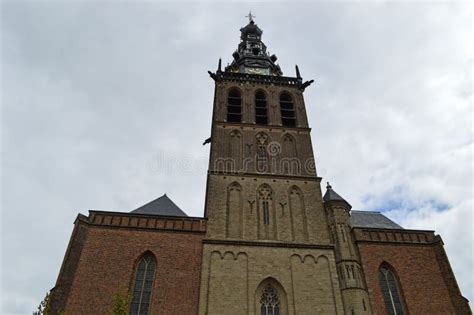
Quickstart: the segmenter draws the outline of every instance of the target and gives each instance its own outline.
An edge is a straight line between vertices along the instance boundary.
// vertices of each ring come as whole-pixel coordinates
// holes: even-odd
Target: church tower
[[[199,310],[199,314],[344,314],[344,310],[336,266],[334,244],[331,240],[320,187],[321,178],[317,176],[303,94],[312,81],[303,81],[297,66],[295,77],[283,76],[275,55],[270,55],[262,39],[262,31],[249,15],[249,24],[240,29],[240,42],[231,62],[223,71],[220,59],[216,73],[209,72],[215,83],[210,156],[205,205],[205,215],[208,219],[206,236],[203,242],[203,256]]]

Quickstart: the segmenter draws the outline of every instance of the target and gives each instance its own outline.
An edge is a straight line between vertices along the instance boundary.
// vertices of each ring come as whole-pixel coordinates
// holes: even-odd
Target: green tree
[[[112,314],[115,315],[127,315],[129,310],[129,303],[130,297],[128,293],[126,288],[124,286],[120,286],[117,290],[113,297],[113,301]]]
[[[32,313],[35,315],[51,315],[52,313],[51,314],[50,296],[50,292],[47,292],[45,297],[40,303],[38,307],[38,311]]]

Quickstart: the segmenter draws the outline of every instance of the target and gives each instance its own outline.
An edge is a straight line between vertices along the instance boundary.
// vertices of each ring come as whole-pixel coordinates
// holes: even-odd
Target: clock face
[[[269,69],[267,68],[263,68],[245,67],[246,73],[253,74],[265,75],[269,75]]]

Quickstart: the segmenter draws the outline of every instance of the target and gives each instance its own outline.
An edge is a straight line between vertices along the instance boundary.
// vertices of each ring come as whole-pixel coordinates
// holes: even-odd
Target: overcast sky
[[[63,3],[59,1],[2,2],[1,21],[1,186],[1,314],[31,314],[46,292],[54,286],[78,211],[85,214],[89,209],[129,211],[166,193],[189,215],[202,217],[209,146],[201,146],[210,133],[213,84],[206,71],[216,69],[219,56],[226,65],[239,41],[239,28],[246,24],[245,16],[251,8],[269,50],[278,56],[284,75],[293,76],[295,63],[299,65],[303,79],[315,79],[315,83],[305,93],[318,173],[357,209],[382,211],[406,228],[436,230],[441,236],[464,296],[473,301],[473,150],[472,5],[468,3],[418,2],[329,2],[309,3],[277,2],[220,4],[212,2],[198,4],[130,1],[100,3],[89,1]]]

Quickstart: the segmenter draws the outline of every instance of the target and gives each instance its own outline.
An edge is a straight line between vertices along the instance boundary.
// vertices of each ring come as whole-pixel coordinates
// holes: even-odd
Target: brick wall
[[[87,230],[87,237],[83,240],[80,252],[76,251],[77,246],[72,245],[70,252],[65,258],[64,265],[74,267],[74,272],[63,269],[58,278],[57,288],[64,288],[64,284],[71,283],[69,291],[60,294],[53,291],[53,300],[57,301],[55,311],[64,310],[66,314],[103,314],[110,313],[113,302],[113,296],[121,285],[131,290],[137,261],[145,251],[150,251],[155,255],[157,263],[150,308],[150,314],[196,314],[198,305],[202,250],[203,231],[188,231],[170,228],[166,230],[156,228],[157,223],[151,228],[125,227],[116,227],[109,225],[120,215],[114,215],[109,224],[94,224],[94,214],[89,219],[89,223],[82,222],[82,228]],[[134,217],[143,220],[144,216],[125,215],[131,223]],[[77,227],[71,239],[73,245],[78,237],[76,233]],[[185,225],[182,219],[177,219],[182,229]],[[170,224],[171,218],[164,226],[178,226],[174,223]]]
[[[381,264],[385,261],[393,267],[399,280],[406,307],[409,314],[459,314],[451,301],[450,294],[445,282],[443,273],[438,263],[434,245],[430,244],[422,244],[362,242],[357,245],[359,249],[368,287],[374,314],[387,314],[378,280],[378,271]]]

